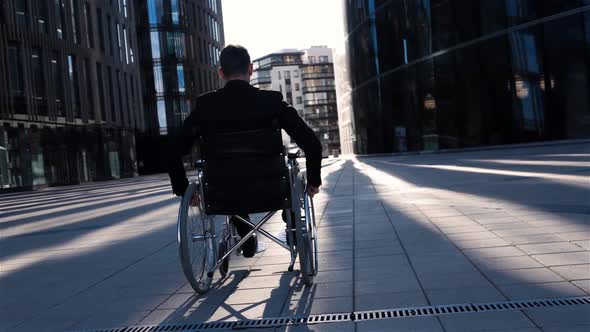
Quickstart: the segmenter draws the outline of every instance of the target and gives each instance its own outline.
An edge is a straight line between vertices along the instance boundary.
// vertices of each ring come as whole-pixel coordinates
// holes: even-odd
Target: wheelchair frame
[[[304,281],[307,286],[311,285],[318,269],[317,250],[317,238],[313,200],[306,194],[304,177],[300,174],[297,159],[299,153],[293,154],[289,153],[287,163],[291,193],[291,209],[285,209],[287,222],[287,244],[262,228],[278,211],[270,211],[256,224],[237,215],[225,217],[225,228],[221,240],[217,242],[217,236],[215,232],[215,222],[210,215],[205,215],[203,196],[203,171],[201,167],[197,167],[197,181],[190,184],[185,193],[179,209],[178,228],[179,254],[184,273],[193,288],[200,293],[206,292],[209,288],[215,270],[219,269],[222,276],[226,276],[230,257],[256,232],[264,236],[290,252],[291,258],[288,270],[292,272],[299,253],[300,270]],[[199,203],[202,216],[198,222],[202,222],[203,234],[192,234],[190,241],[194,242],[205,241],[205,250],[213,251],[204,254],[203,269],[199,280],[197,280],[190,259],[186,236],[189,219],[186,210],[196,189],[201,198]],[[248,234],[238,241],[235,227],[230,221],[231,217],[253,228]],[[200,284],[206,273],[204,284]]]

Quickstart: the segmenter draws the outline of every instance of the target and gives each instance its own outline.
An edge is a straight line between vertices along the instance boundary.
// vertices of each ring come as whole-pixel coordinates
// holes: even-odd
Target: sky
[[[342,35],[342,0],[222,0],[223,17],[226,44],[239,44],[247,48],[252,59],[255,59],[276,51],[287,48],[303,49],[312,46],[324,45],[332,48],[336,47]]]

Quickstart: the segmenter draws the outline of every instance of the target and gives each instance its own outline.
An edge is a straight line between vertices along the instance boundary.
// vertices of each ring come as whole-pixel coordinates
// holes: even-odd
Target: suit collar
[[[240,80],[231,80],[227,82],[225,86],[227,88],[238,87],[242,87],[246,86],[251,87],[250,83],[246,81]]]

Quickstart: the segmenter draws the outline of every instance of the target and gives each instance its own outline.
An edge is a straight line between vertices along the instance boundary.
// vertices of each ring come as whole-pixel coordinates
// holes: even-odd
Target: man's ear
[[[221,67],[218,67],[218,72],[219,76],[223,79],[221,80],[226,80],[225,73],[224,75],[223,71]]]
[[[250,63],[248,69],[248,75],[251,76],[252,76],[253,72],[253,65],[254,64]]]

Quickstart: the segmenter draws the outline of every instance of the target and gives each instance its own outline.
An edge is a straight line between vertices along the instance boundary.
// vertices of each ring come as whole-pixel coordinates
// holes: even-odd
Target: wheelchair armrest
[[[293,153],[288,153],[288,155],[287,155],[289,160],[293,160],[299,158],[301,153],[301,150],[299,149],[297,149],[297,151]]]

